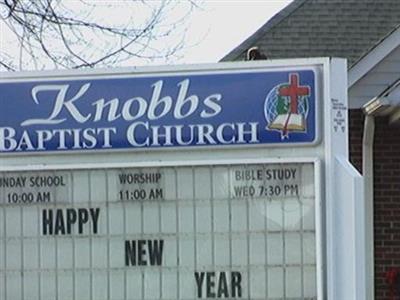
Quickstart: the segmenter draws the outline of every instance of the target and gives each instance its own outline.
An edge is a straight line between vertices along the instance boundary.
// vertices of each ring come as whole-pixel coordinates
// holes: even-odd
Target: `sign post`
[[[0,149],[1,155],[0,196],[0,299],[202,299],[206,298],[253,299],[363,299],[364,279],[357,270],[363,263],[362,219],[355,201],[362,201],[362,180],[348,162],[347,137],[345,62],[339,59],[313,59],[212,65],[170,69],[130,69],[107,72],[76,72],[3,75],[0,80]],[[338,187],[353,191],[351,195],[338,191]]]

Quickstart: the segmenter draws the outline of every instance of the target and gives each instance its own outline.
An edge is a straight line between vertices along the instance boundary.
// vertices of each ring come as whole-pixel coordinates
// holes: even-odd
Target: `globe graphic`
[[[268,124],[269,124],[274,121],[278,114],[278,108],[277,110],[278,102],[278,97],[280,88],[289,86],[287,85],[289,84],[282,84],[273,88],[269,93],[266,98],[264,105],[264,113],[267,123]],[[302,115],[306,118],[307,118],[308,112],[308,103],[307,98],[309,97],[302,96],[298,98],[298,113]],[[284,97],[286,105],[290,105],[290,98],[288,97]]]

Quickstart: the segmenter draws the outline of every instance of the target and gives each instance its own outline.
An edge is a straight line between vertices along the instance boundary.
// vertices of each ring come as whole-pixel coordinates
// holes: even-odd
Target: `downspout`
[[[362,171],[364,179],[365,210],[365,223],[366,227],[365,230],[366,234],[365,239],[366,244],[365,246],[367,257],[366,266],[367,286],[368,290],[366,291],[367,299],[372,300],[374,299],[374,230],[374,206],[373,208],[374,198],[373,196],[374,192],[373,186],[374,182],[373,177],[373,146],[374,142],[375,120],[375,116],[366,114],[365,116],[362,147]]]

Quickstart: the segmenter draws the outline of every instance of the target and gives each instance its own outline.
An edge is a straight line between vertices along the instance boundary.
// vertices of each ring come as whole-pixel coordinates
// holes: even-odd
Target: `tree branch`
[[[160,1],[144,0],[132,0],[122,2],[123,7],[118,2],[107,5],[82,0],[70,2],[59,0],[0,0],[0,21],[6,24],[9,29],[8,36],[14,35],[14,42],[19,44],[19,54],[7,46],[0,55],[0,68],[8,70],[13,69],[10,64],[4,62],[4,54],[20,62],[21,68],[48,68],[50,62],[54,67],[69,68],[77,68],[101,66],[113,66],[129,61],[133,62],[135,58],[148,60],[161,59],[167,59],[182,49],[185,25],[194,9],[199,9],[202,0],[164,0]],[[119,18],[111,22],[103,17],[102,11],[119,10],[123,10],[124,18]],[[170,12],[178,7],[184,8],[180,16],[174,18]],[[168,39],[177,32],[181,36],[172,42]]]

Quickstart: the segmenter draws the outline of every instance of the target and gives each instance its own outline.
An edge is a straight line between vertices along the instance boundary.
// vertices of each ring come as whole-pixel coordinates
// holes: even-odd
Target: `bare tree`
[[[198,5],[200,0],[67,0],[0,0],[0,70],[17,70],[55,68],[72,68],[116,66],[129,63],[134,64],[135,59],[147,60],[168,59],[178,55],[184,44],[186,26],[189,16]]]

